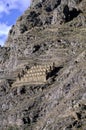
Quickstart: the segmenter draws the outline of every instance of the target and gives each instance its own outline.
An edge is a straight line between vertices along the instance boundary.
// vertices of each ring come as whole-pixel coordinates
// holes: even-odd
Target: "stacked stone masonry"
[[[29,69],[27,71],[19,80],[19,76],[16,81],[13,85],[13,87],[16,86],[20,86],[18,85],[26,83],[33,84],[43,84],[47,82],[48,76],[50,72],[52,72],[55,66],[54,67],[54,63],[47,65],[39,65],[33,66]]]

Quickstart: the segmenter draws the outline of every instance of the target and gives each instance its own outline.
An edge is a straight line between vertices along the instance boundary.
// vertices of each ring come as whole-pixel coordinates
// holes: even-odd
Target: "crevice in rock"
[[[24,117],[23,119],[23,123],[26,124],[30,124],[31,122],[29,117]]]
[[[56,76],[56,74],[64,67],[62,66],[58,66],[60,67],[55,67],[52,72],[48,73],[47,78],[48,80],[48,77],[52,77],[53,75]]]
[[[25,86],[24,85],[20,91],[20,94],[25,94],[26,92]]]
[[[34,53],[40,49],[40,45],[35,45],[33,48],[33,53]]]
[[[68,9],[70,8],[66,5],[64,8],[63,12],[65,17],[64,20],[65,18],[65,22],[68,22],[72,20],[77,17],[81,12],[82,14],[82,11],[80,10],[76,10],[78,9],[74,8],[71,10]]]

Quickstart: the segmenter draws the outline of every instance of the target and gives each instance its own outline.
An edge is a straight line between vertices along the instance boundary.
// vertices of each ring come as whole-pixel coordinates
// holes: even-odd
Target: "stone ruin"
[[[19,86],[23,84],[23,85],[28,84],[43,84],[47,82],[48,78],[49,78],[51,73],[55,68],[55,63],[51,63],[53,64],[39,65],[32,66],[32,67],[27,69],[27,71],[23,70],[22,75],[20,75],[22,74],[18,75],[17,80],[13,83],[13,87],[15,87]]]

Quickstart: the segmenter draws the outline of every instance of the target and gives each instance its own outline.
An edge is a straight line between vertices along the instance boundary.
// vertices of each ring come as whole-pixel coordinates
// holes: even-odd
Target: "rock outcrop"
[[[14,24],[9,32],[8,38],[4,46],[5,47],[0,47],[0,130],[74,130],[72,129],[79,130],[86,130],[86,0],[32,0],[31,7],[26,10],[23,15],[19,17],[15,25]],[[18,86],[16,82],[19,73],[26,67],[31,68],[38,65],[43,66],[51,63],[55,63],[55,68],[54,72],[50,78],[45,83],[41,84],[32,84],[23,82]]]

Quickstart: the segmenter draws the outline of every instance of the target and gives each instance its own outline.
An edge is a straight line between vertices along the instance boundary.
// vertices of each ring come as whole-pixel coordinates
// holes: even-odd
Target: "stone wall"
[[[47,76],[52,70],[53,72],[54,66],[55,65],[51,64],[49,65],[39,65],[33,66],[29,69],[28,69],[26,73],[25,71],[25,73],[21,78],[17,77],[17,79],[15,83],[14,82],[13,87],[16,86],[20,86],[18,85],[26,83],[33,84],[43,84],[47,82]]]

